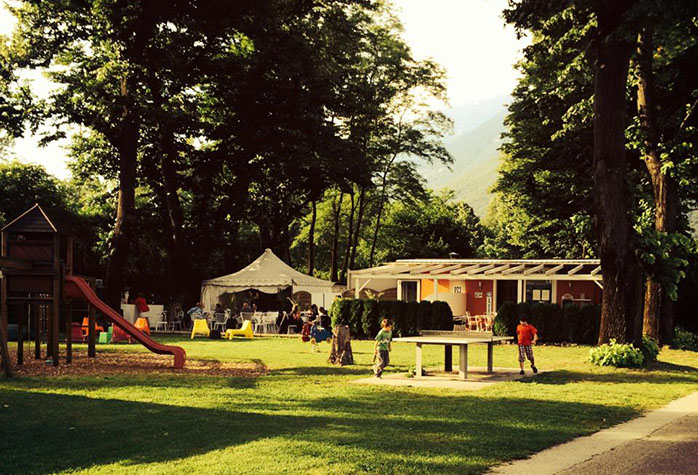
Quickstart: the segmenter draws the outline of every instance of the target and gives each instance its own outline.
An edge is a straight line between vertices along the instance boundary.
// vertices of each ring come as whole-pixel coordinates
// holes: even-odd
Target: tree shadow
[[[356,471],[380,471],[380,467],[390,463],[394,472],[481,472],[490,465],[507,459],[524,457],[544,448],[599,429],[603,426],[632,417],[636,412],[629,408],[558,401],[435,395],[409,392],[393,393],[387,398],[385,392],[359,390],[347,395],[292,401],[282,410],[285,403],[266,394],[254,393],[251,400],[240,404],[232,400],[222,407],[202,408],[38,392],[15,387],[0,389],[0,402],[6,406],[0,413],[2,431],[0,469],[1,473],[40,473],[77,470],[114,463],[130,465],[178,460],[220,449],[277,438],[285,449],[273,457],[293,462],[295,456],[314,456],[322,464],[331,464],[339,459],[353,465]],[[230,450],[220,456],[229,457],[229,469],[235,473],[238,460]],[[317,443],[332,449],[316,454]]]
[[[616,383],[637,383],[644,382],[654,384],[698,383],[698,372],[696,368],[679,366],[668,363],[658,367],[662,372],[634,369],[622,371],[603,373],[578,372],[565,370],[547,371],[534,377],[525,378],[519,381],[523,383],[532,383],[558,385],[581,382]]]

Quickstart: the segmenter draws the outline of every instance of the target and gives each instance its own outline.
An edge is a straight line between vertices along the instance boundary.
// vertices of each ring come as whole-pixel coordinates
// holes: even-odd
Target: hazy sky
[[[417,58],[432,57],[447,70],[450,102],[453,107],[476,103],[482,100],[509,94],[514,87],[517,76],[512,66],[519,57],[525,43],[517,40],[512,28],[504,26],[500,13],[506,5],[506,0],[394,0],[405,29],[404,36]],[[37,138],[29,137],[15,141],[14,153],[23,161],[43,164],[50,173],[62,178],[68,177],[69,173],[65,165],[65,154],[60,143],[55,143],[43,148],[37,148]],[[13,19],[3,7],[0,11],[0,34],[9,34],[13,25]],[[38,79],[36,85],[45,90],[47,86]]]

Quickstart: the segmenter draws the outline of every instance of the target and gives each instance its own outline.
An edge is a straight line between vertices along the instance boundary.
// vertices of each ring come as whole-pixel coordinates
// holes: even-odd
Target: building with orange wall
[[[450,305],[454,315],[480,315],[496,313],[497,308],[506,301],[521,302],[543,302],[560,304],[567,303],[573,304],[600,303],[602,296],[602,277],[599,259],[551,259],[547,260],[527,259],[510,260],[490,259],[404,259],[373,268],[351,271],[348,278],[348,287],[354,295],[365,295],[369,290],[379,295],[396,296],[398,300],[413,301],[446,301]]]

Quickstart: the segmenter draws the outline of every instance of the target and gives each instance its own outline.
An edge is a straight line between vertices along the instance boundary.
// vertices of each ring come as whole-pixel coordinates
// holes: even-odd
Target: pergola
[[[371,282],[388,279],[399,281],[426,280],[441,281],[445,280],[458,281],[488,280],[497,281],[519,281],[519,286],[523,286],[525,281],[593,281],[599,288],[603,289],[600,261],[596,259],[402,259],[376,267],[350,271],[348,285],[354,292],[357,296],[363,290],[372,288]]]

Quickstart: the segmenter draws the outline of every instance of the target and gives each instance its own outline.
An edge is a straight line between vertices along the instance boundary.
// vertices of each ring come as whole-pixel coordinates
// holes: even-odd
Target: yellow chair
[[[235,335],[245,336],[248,340],[253,338],[253,329],[251,321],[245,320],[241,328],[236,330],[232,329],[226,330],[225,337],[232,340]]]
[[[193,322],[193,326],[191,336],[191,340],[197,335],[201,335],[207,337],[210,335],[210,330],[206,319],[194,319]]]

